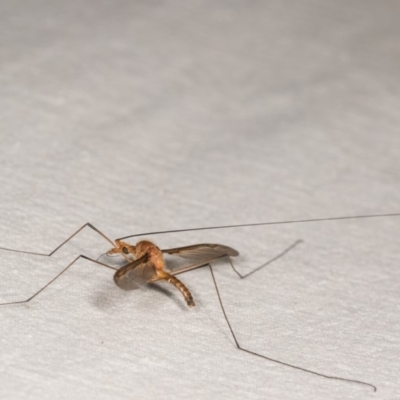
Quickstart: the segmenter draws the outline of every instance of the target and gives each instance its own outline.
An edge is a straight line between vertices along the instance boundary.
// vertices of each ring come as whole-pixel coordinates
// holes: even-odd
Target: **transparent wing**
[[[198,244],[182,247],[163,250],[161,252],[165,253],[191,259],[196,260],[210,259],[225,256],[225,255],[232,256],[238,256],[239,252],[232,248],[224,245],[216,244]]]
[[[148,262],[148,255],[146,254],[140,258],[128,264],[121,268],[115,273],[114,278],[115,283],[122,289],[127,290],[133,290],[138,289],[156,275],[156,270],[152,262]]]

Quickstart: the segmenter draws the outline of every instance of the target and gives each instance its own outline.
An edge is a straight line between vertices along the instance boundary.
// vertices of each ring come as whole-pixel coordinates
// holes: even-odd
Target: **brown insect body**
[[[145,240],[137,243],[136,246],[131,246],[135,259],[138,259],[148,253],[149,258],[149,262],[153,263],[153,264],[157,271],[161,271],[164,270],[165,264],[162,251],[161,252],[160,248],[150,241]]]
[[[127,255],[130,254],[134,256],[135,261],[123,267],[116,272],[114,276],[115,283],[121,288],[125,290],[131,290],[136,289],[138,285],[145,282],[152,283],[163,280],[175,286],[182,294],[188,306],[191,307],[195,306],[193,298],[189,290],[178,278],[164,270],[165,264],[162,250],[152,242],[144,240],[139,242],[134,246],[121,241],[116,241],[116,247],[110,250],[107,254],[114,254],[118,253]]]

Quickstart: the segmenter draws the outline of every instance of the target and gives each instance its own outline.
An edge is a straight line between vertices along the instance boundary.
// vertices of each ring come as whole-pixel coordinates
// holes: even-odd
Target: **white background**
[[[400,212],[400,30],[398,1],[154,1],[45,1],[0,1],[0,246],[48,253],[88,220],[112,238],[151,231],[297,219]],[[245,280],[240,280],[223,261],[215,264],[216,275],[229,318],[243,348],[322,373],[369,382],[379,387],[376,394],[366,386],[326,379],[276,364],[236,350],[220,309],[208,269],[198,270],[180,276],[195,297],[196,307],[190,311],[175,288],[163,286],[125,293],[114,285],[111,271],[82,260],[30,303],[0,308],[0,399],[8,399],[328,399],[400,399],[400,309],[400,217],[217,230],[148,236],[163,248],[211,241],[232,246],[242,252],[235,265],[244,273],[275,256],[299,238],[305,241],[284,257]],[[34,293],[81,253],[96,258],[111,246],[88,228],[50,258],[0,251],[0,302],[24,300]]]

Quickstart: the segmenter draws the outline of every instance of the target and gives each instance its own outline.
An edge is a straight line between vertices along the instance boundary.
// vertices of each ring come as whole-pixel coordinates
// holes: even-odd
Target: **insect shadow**
[[[231,258],[238,256],[239,252],[232,248],[224,245],[207,243],[162,250],[153,243],[147,240],[140,241],[134,245],[122,241],[129,238],[160,234],[207,230],[257,226],[316,222],[367,218],[390,217],[400,216],[400,212],[392,214],[380,214],[323,218],[231,225],[153,232],[129,235],[112,241],[102,232],[90,223],[86,223],[52,251],[47,254],[0,247],[1,250],[46,257],[50,257],[86,227],[90,228],[99,234],[113,246],[106,254],[123,256],[127,263],[119,269],[115,267],[81,254],[65,267],[51,280],[28,299],[10,302],[0,303],[0,306],[8,306],[18,304],[28,303],[41,293],[63,274],[76,262],[80,259],[84,259],[114,271],[114,282],[121,288],[125,290],[134,290],[147,283],[151,284],[161,280],[171,284],[180,291],[188,306],[193,307],[195,303],[189,289],[175,276],[199,268],[209,268],[221,310],[237,349],[257,357],[288,367],[324,378],[368,386],[376,393],[377,387],[373,384],[353,379],[329,375],[295,365],[254,352],[242,346],[238,341],[225,309],[212,266],[212,262],[218,259],[226,259],[240,279],[245,279],[270,264],[282,257],[302,242],[302,240],[298,240],[271,259],[243,276],[235,267]],[[164,258],[165,253],[194,261],[192,264],[172,270],[165,270],[166,264]]]

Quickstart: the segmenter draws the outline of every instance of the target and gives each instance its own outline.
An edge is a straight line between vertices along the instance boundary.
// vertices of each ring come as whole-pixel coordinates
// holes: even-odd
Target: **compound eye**
[[[129,252],[127,248],[128,247],[123,247],[122,250],[124,254],[129,254]]]

